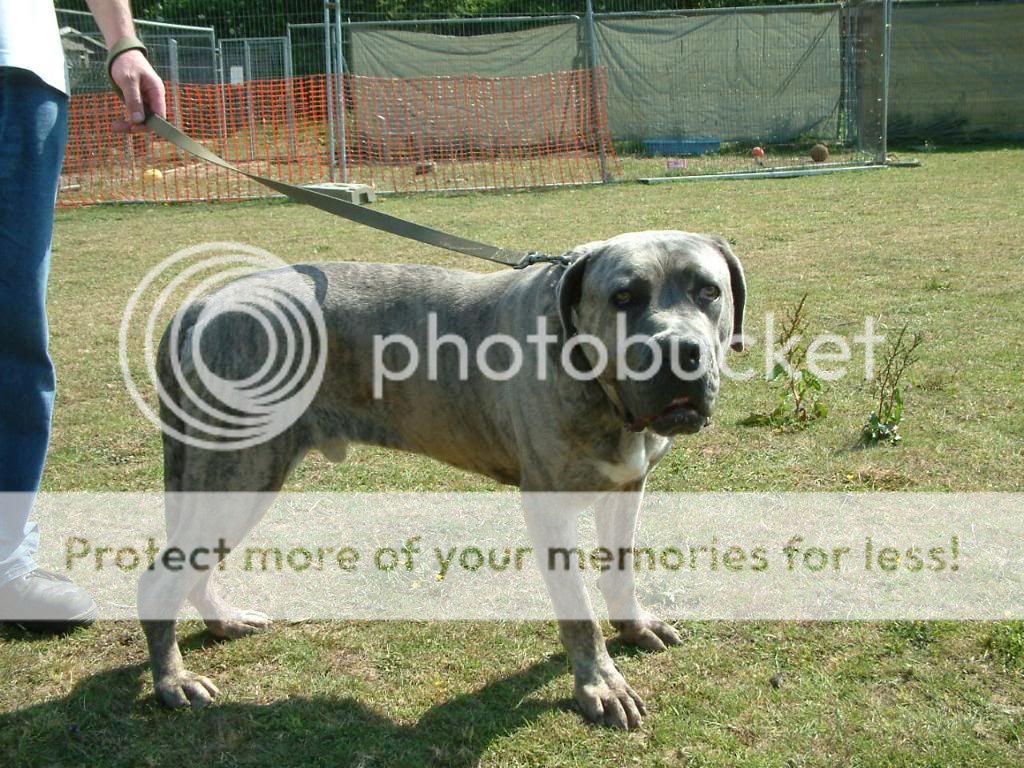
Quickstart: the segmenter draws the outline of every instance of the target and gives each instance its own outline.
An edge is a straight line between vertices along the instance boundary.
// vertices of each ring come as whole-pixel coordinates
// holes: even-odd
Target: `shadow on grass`
[[[439,702],[413,723],[395,722],[353,698],[293,698],[268,704],[220,703],[199,711],[168,711],[160,707],[149,693],[147,664],[143,663],[108,670],[80,681],[66,697],[33,704],[13,712],[0,714],[0,766],[85,765],[95,766],[242,765],[475,766],[492,740],[527,725],[552,708],[550,704],[527,700],[530,694],[567,670],[565,655],[556,655],[469,693]],[[205,644],[204,635],[192,635],[182,643],[183,650]],[[555,708],[572,707],[566,701]]]

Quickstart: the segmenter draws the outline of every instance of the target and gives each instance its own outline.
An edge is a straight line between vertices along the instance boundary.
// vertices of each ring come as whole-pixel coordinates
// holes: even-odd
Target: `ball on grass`
[[[163,177],[162,171],[156,168],[148,168],[143,173],[143,180],[150,182],[160,181]]]
[[[810,156],[813,161],[818,163],[826,161],[829,156],[829,151],[826,145],[819,143],[811,147]]]
[[[765,155],[765,150],[759,146],[755,146],[751,151],[752,157],[756,159],[762,159]]]

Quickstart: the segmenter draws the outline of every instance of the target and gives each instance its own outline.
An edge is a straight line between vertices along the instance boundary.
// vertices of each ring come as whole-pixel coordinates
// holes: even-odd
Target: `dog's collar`
[[[569,266],[571,260],[564,255],[554,256],[536,252],[529,252],[517,263],[513,267],[513,269],[520,270],[539,263],[555,264],[561,266]]]

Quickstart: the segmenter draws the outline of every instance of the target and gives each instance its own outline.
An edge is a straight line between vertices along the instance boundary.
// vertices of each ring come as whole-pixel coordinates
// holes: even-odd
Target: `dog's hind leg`
[[[269,624],[269,619],[258,612],[235,609],[218,596],[211,578],[218,562],[236,547],[267,510],[302,453],[294,437],[287,432],[268,443],[239,451],[213,451],[178,445],[169,461],[165,510],[167,518],[168,545],[139,582],[139,608],[150,651],[156,696],[163,704],[173,707],[206,705],[218,691],[209,680],[186,670],[176,640],[175,619],[186,596],[198,607],[212,633],[220,637],[237,637]]]
[[[160,702],[169,707],[204,706],[219,692],[210,680],[185,669],[176,636],[176,618],[190,585],[182,578],[177,578],[169,570],[167,560],[161,560],[161,569],[157,571],[157,561],[141,575],[138,590],[138,610],[148,647],[156,697]],[[160,406],[161,422],[164,428],[163,441],[165,501],[165,523],[169,538],[182,516],[182,504],[186,487],[186,468],[191,448],[179,439],[187,432],[185,422],[177,408],[182,401],[179,382],[171,364],[171,334],[165,334],[160,345],[158,370],[163,391]],[[182,328],[182,338],[188,331]]]
[[[271,624],[270,618],[261,612],[236,608],[226,601],[217,587],[216,571],[211,568],[189,594],[188,599],[199,611],[203,617],[209,632],[216,637],[223,639],[235,639],[266,628]],[[270,473],[279,472],[284,468],[284,478],[290,474],[293,467],[299,463],[305,454],[305,450],[297,449],[295,441],[286,436],[278,439],[261,449],[291,459],[291,464],[286,467],[280,462],[272,462],[272,466],[264,470]],[[349,442],[340,436],[318,441],[315,447],[330,461],[336,463],[343,462],[346,456]],[[263,491],[254,503],[269,505],[273,496],[283,483],[283,478],[275,488]],[[253,526],[267,509],[263,506],[249,515]],[[250,524],[242,535],[252,529]]]
[[[270,617],[259,611],[235,607],[228,602],[218,588],[216,570],[211,567],[189,593],[188,600],[195,606],[202,616],[210,634],[221,639],[236,639],[267,628],[271,623]],[[287,457],[289,461],[272,460],[266,470],[273,478],[273,485],[254,494],[248,493],[243,494],[249,501],[251,508],[230,513],[240,515],[240,526],[231,525],[231,530],[225,532],[231,537],[227,547],[234,548],[259,520],[269,507],[284,481],[301,459],[290,440],[280,439],[263,448]],[[222,547],[218,554],[218,563],[227,554]]]
[[[267,628],[271,625],[270,616],[256,610],[238,608],[230,604],[223,596],[217,586],[217,581],[212,571],[205,575],[188,596],[188,600],[198,609],[210,634],[219,639],[236,639]]]
[[[206,383],[247,381],[264,363],[269,353],[258,322],[244,312],[215,313],[196,337],[202,304],[191,306],[161,341],[157,367],[161,386],[161,419],[164,426],[166,547],[140,579],[138,605],[149,648],[157,698],[167,706],[203,706],[217,693],[212,682],[186,670],[176,640],[175,621],[185,599],[190,597],[214,633],[222,637],[237,637],[269,622],[263,614],[235,609],[218,597],[210,579],[218,564],[260,519],[305,451],[299,422],[251,447],[211,444],[224,435],[223,422],[231,422],[231,411],[246,415],[249,411],[209,390]],[[275,361],[286,365],[288,357]]]

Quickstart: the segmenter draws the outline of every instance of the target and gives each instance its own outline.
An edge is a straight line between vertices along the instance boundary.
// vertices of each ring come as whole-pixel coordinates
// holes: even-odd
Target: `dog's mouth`
[[[654,414],[631,419],[627,413],[626,428],[633,432],[641,432],[648,428],[661,435],[668,436],[679,434],[695,434],[710,421],[710,414],[705,407],[696,404],[686,395],[674,398],[660,411]]]

